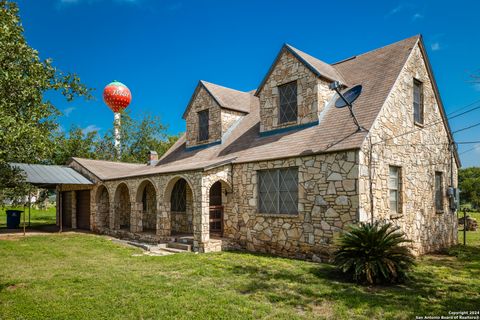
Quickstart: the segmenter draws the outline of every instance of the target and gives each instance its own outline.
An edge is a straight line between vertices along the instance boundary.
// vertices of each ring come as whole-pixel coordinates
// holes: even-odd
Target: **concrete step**
[[[184,244],[187,244],[191,246],[193,245],[193,237],[187,236],[189,237],[180,237],[176,238],[176,242]]]
[[[183,253],[190,252],[183,249],[179,249],[170,247],[167,246],[167,247],[160,249],[163,251],[165,251],[175,253]]]
[[[168,244],[167,242],[166,248],[169,248],[181,250],[191,252],[191,245],[183,243],[177,242],[169,242]]]

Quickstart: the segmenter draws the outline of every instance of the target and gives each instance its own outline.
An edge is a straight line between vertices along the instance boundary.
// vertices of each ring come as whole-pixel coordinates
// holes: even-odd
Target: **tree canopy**
[[[66,133],[65,132],[57,134],[55,141],[55,150],[51,161],[56,164],[64,164],[72,157],[78,157],[102,160],[108,160],[112,161],[116,160],[135,163],[145,163],[148,158],[147,156],[150,150],[155,150],[160,156],[169,149],[178,138],[178,136],[167,134],[167,127],[163,125],[159,117],[148,114],[144,114],[142,118],[138,119],[133,119],[128,111],[122,114],[121,132],[122,140],[122,151],[120,159],[115,159],[116,152],[114,144],[113,128],[109,130],[101,137],[97,131],[85,133],[81,128],[74,126]]]
[[[17,5],[13,2],[0,0],[0,191],[3,191],[5,186],[15,187],[20,179],[18,173],[10,168],[7,162],[22,162],[37,163],[49,158],[52,152],[50,135],[59,127],[56,120],[60,112],[44,95],[46,92],[55,91],[59,92],[69,101],[80,96],[91,98],[90,89],[81,83],[79,77],[73,73],[65,73],[56,69],[53,65],[51,59],[42,60],[36,50],[29,46],[24,37],[24,30],[21,24]]]
[[[61,114],[57,107],[46,97],[46,93],[57,92],[68,101],[81,97],[92,99],[91,89],[81,83],[80,78],[74,73],[65,73],[55,68],[51,59],[42,60],[37,51],[28,45],[20,19],[18,6],[12,1],[0,0],[0,204],[5,197],[21,196],[26,189],[20,173],[8,164],[12,162],[65,164],[69,158],[75,156],[95,159],[114,160],[113,130],[108,131],[102,138],[97,132],[84,132],[79,126],[72,126],[68,132],[59,132],[58,118]],[[175,142],[178,137],[167,135],[166,128],[156,116],[146,115],[139,121],[133,120],[128,112],[122,115],[122,139],[123,151],[120,161],[139,162],[146,162],[148,150],[154,150],[161,154]]]
[[[470,204],[476,208],[480,208],[480,167],[471,167],[465,168],[459,170],[458,180],[460,191],[461,189],[460,198],[462,204]]]

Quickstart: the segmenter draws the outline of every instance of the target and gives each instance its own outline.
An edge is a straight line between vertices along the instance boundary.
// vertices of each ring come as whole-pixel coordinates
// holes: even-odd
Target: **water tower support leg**
[[[114,144],[116,152],[116,158],[119,159],[120,159],[121,153],[121,141],[120,143],[121,137],[120,130],[121,120],[121,116],[119,112],[115,112],[114,115],[114,136],[115,140]]]

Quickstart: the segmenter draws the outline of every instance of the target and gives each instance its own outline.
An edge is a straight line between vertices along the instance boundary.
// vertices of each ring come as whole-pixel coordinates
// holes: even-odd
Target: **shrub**
[[[413,255],[410,250],[405,244],[412,242],[406,239],[404,233],[390,223],[374,222],[376,223],[364,223],[354,226],[340,237],[339,242],[340,247],[335,253],[334,263],[340,271],[358,283],[376,284],[381,283],[396,283],[403,282],[407,277],[407,273],[415,263]]]

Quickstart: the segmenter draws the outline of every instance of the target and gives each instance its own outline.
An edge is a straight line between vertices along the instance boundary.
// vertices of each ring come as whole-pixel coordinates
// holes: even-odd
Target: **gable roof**
[[[105,170],[111,179],[162,173],[197,170],[205,170],[212,167],[232,163],[241,163],[276,159],[347,150],[354,150],[360,148],[369,132],[358,132],[349,112],[348,108],[334,108],[335,95],[325,107],[320,116],[319,125],[301,129],[299,128],[272,135],[260,135],[260,116],[258,98],[250,106],[250,112],[243,117],[225,138],[221,144],[202,149],[190,150],[186,148],[185,134],[162,156],[156,166],[144,166],[137,168],[124,168],[115,175]],[[332,64],[337,72],[343,75],[346,82],[355,85],[360,83],[363,87],[362,93],[355,103],[355,108],[362,111],[356,114],[359,123],[369,131],[403,68],[413,48],[418,44],[422,47],[420,36],[414,36],[384,47]],[[253,92],[248,93],[253,97]]]
[[[295,48],[288,44],[284,44],[277,55],[277,56],[259,86],[257,90],[255,95],[257,96],[263,87],[265,83],[274,69],[278,61],[284,52],[287,51],[292,54],[311,71],[318,77],[323,78],[329,81],[338,81],[343,84],[347,84],[346,80],[336,68],[310,55]]]
[[[202,87],[212,96],[212,97],[221,108],[247,113],[250,112],[250,106],[252,102],[252,97],[250,93],[240,91],[225,87],[202,80],[200,80],[188,104],[186,109],[183,114],[182,118],[186,120],[186,115],[187,115],[196,96]]]

